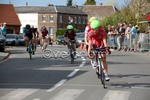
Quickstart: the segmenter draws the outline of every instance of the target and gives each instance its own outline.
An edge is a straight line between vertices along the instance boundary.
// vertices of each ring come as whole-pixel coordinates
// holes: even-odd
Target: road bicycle
[[[98,47],[94,49],[92,49],[94,52],[96,58],[96,62],[98,65],[96,69],[96,73],[99,79],[101,79],[101,83],[102,83],[104,89],[107,88],[105,82],[106,82],[105,79],[105,73],[103,64],[102,59],[100,55],[101,54],[106,54],[106,49],[108,48],[104,47],[102,48]]]
[[[32,59],[32,50],[33,52],[32,48],[32,44],[30,39],[29,41],[28,46],[27,50],[28,48],[28,51],[30,59]]]
[[[71,64],[75,63],[74,62],[74,58],[75,60],[74,56],[73,47],[74,42],[75,44],[75,40],[69,40],[69,52],[71,59]]]

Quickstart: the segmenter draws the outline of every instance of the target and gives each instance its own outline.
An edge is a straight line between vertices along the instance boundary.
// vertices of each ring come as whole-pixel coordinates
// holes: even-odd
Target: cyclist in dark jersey
[[[74,30],[72,25],[68,25],[67,28],[67,29],[64,35],[65,38],[63,39],[67,42],[68,50],[69,48],[69,40],[74,40],[73,46],[73,50],[75,55],[74,57],[76,58],[76,34],[75,30]]]
[[[31,28],[29,24],[27,24],[24,29],[24,33],[23,31],[24,35],[23,37],[26,43],[27,49],[28,52],[28,44],[31,39],[32,47],[32,51],[33,49],[32,53],[34,54],[35,53],[34,50],[34,40],[33,39],[34,35]]]

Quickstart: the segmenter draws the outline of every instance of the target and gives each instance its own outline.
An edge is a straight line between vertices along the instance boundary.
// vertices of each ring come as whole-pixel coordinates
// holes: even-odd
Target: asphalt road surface
[[[100,81],[95,74],[95,70],[91,67],[89,58],[80,57],[80,50],[78,50],[79,57],[76,59],[74,64],[71,64],[69,57],[65,58],[66,59],[61,58],[61,52],[63,51],[67,52],[66,47],[62,46],[54,45],[56,46],[50,46],[48,47],[53,53],[52,57],[45,59],[41,50],[38,47],[36,53],[31,61],[29,58],[29,54],[25,51],[26,47],[16,47],[8,48],[11,54],[9,58],[1,62],[0,63],[0,100],[150,100],[150,56],[142,54],[113,51],[112,54],[107,56],[107,58],[109,69],[109,73],[110,81],[106,83],[107,85],[107,89],[103,89]]]

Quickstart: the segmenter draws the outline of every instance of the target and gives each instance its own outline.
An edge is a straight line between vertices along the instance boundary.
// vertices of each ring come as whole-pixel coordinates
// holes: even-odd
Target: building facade
[[[21,32],[23,32],[23,28],[24,28],[26,24],[30,24],[32,26],[37,27],[40,32],[41,27],[44,26],[48,29],[50,36],[56,39],[56,33],[58,28],[66,28],[68,24],[72,24],[74,27],[75,28],[81,30],[79,31],[84,31],[85,27],[87,23],[87,13],[86,15],[83,11],[76,8],[75,7],[59,6],[49,5],[51,6],[27,6],[15,7],[16,12],[17,12],[22,25],[21,28]]]

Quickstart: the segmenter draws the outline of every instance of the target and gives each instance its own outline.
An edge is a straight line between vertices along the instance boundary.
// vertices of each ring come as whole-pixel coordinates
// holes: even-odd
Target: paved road
[[[76,59],[75,64],[70,64],[69,58],[65,59],[59,57],[56,59],[53,57],[49,59],[43,59],[42,52],[38,49],[35,55],[32,60],[29,59],[29,55],[26,53],[25,48],[21,47],[14,47],[8,49],[11,53],[10,57],[6,60],[0,63],[0,100],[149,100],[150,96],[150,57],[142,54],[138,55],[134,53],[127,53],[114,51],[111,55],[107,57],[109,68],[109,75],[111,80],[107,84],[107,89],[103,89],[100,80],[96,76],[95,72],[90,65],[90,60],[81,58]],[[54,50],[64,51],[66,47],[62,46],[50,46],[49,49]]]

